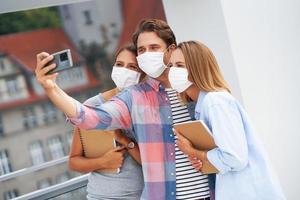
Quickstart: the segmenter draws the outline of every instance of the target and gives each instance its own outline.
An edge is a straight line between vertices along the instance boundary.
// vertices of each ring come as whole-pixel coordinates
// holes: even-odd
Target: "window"
[[[56,176],[56,183],[61,183],[69,180],[70,178],[70,176],[68,172],[66,172],[62,174]]]
[[[91,15],[90,11],[86,10],[82,12],[84,13],[83,14],[85,18],[85,24],[87,25],[91,25],[93,23],[91,19]]]
[[[43,119],[44,123],[48,124],[49,123],[56,122],[58,118],[57,113],[57,109],[51,104],[50,103],[42,105],[43,115]]]
[[[63,157],[65,155],[62,142],[61,138],[59,136],[55,136],[57,137],[50,138],[48,142],[49,148],[53,159],[57,159]]]
[[[3,71],[5,70],[4,60],[3,57],[0,57],[0,70]]]
[[[66,137],[66,141],[69,149],[70,147],[71,149],[71,146],[73,138],[73,130],[71,130],[67,132]]]
[[[4,135],[4,131],[3,122],[1,114],[0,115],[0,136],[3,136]]]
[[[45,162],[45,161],[42,145],[41,141],[37,141],[30,144],[29,148],[32,161],[32,163],[33,165],[37,165],[42,163]]]
[[[7,87],[7,91],[9,95],[9,96],[13,96],[18,95],[19,90],[17,80],[16,78],[9,78],[11,79],[7,79],[6,82]]]
[[[51,186],[51,181],[48,177],[47,179],[44,179],[37,182],[37,188],[40,189],[46,188],[50,186]]]
[[[9,161],[9,157],[8,152],[7,150],[0,150],[0,175],[5,175],[3,174],[10,173],[12,170],[11,165]]]
[[[70,19],[70,14],[68,5],[63,5],[62,8],[65,20],[66,19]]]
[[[29,108],[25,108],[23,112],[23,126],[27,129],[33,128],[37,126],[37,118],[33,107],[27,107]]]
[[[5,192],[4,195],[4,200],[7,200],[15,198],[18,196],[18,190],[17,189],[13,189],[13,190]]]

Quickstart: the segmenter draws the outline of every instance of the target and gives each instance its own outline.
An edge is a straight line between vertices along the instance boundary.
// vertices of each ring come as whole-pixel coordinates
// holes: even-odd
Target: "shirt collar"
[[[157,80],[153,78],[149,77],[148,77],[146,81],[155,91],[159,91],[159,89],[163,87],[160,81]]]

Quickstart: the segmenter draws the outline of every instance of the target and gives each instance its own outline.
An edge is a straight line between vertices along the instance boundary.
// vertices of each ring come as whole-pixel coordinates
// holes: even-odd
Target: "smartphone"
[[[113,138],[114,147],[120,146],[120,144],[114,139]],[[119,168],[117,168],[116,171],[116,173],[120,173],[121,169]]]
[[[49,74],[51,74],[73,67],[73,63],[71,55],[71,53],[70,49],[65,49],[67,50],[60,51],[52,54],[54,58],[53,59],[53,60],[48,63],[47,63],[46,67],[47,66],[54,63],[56,64],[56,67],[47,72],[47,76]]]

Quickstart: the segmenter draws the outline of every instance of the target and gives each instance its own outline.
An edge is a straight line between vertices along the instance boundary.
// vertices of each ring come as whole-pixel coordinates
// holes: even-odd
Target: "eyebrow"
[[[156,44],[151,44],[148,46],[160,46],[162,45]]]
[[[136,63],[128,63],[128,65],[133,65],[138,66],[138,64]]]
[[[180,61],[179,61],[175,63],[176,65],[181,64],[186,64],[184,62]]]

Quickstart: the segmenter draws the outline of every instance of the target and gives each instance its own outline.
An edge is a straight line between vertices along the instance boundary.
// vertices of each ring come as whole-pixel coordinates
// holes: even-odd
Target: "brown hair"
[[[133,44],[137,47],[137,41],[140,34],[144,32],[155,32],[157,35],[159,37],[166,43],[167,47],[173,44],[177,45],[175,36],[173,32],[169,26],[165,21],[157,19],[145,19],[140,21],[132,37]]]
[[[137,51],[135,46],[131,43],[128,43],[118,49],[115,54],[115,60],[122,51],[126,50],[132,53],[136,56],[137,56]]]
[[[128,43],[118,49],[115,54],[115,60],[116,60],[120,53],[124,51],[125,50],[126,50],[132,53],[136,56],[137,56],[137,51],[135,46],[131,43]],[[140,69],[141,75],[140,82],[145,80],[146,74],[141,70]]]
[[[207,92],[225,90],[231,93],[231,91],[222,74],[215,57],[212,52],[208,47],[201,43],[196,41],[186,41],[188,42],[183,42],[178,45],[178,47],[182,52],[185,59],[186,66],[189,73],[189,79],[201,90]]]

